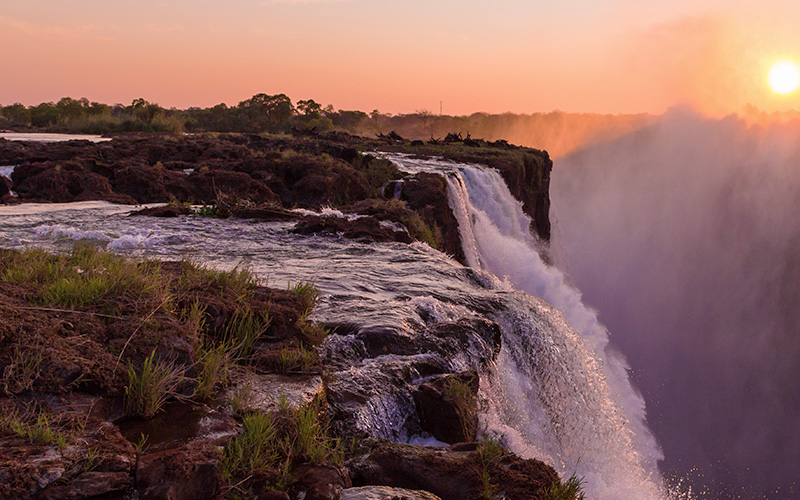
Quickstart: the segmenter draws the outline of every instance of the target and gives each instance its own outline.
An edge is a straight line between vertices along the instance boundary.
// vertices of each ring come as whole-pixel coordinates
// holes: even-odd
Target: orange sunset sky
[[[311,98],[336,108],[401,113],[428,110],[438,113],[440,100],[445,114],[517,112],[526,113],[559,109],[574,112],[661,112],[674,104],[689,104],[715,115],[741,110],[748,103],[768,111],[800,108],[798,93],[782,96],[771,93],[765,79],[769,66],[780,58],[800,59],[800,2],[787,0],[675,0],[659,2],[635,0],[568,0],[552,2],[533,0],[241,0],[110,1],[0,0],[0,104],[34,104],[67,96],[109,103],[128,103],[139,96],[167,107],[209,106],[224,102],[232,106],[258,92],[288,94],[294,101]]]

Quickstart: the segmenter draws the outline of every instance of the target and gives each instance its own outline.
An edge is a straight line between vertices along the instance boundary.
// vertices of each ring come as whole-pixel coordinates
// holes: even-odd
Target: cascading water
[[[594,312],[582,304],[580,293],[569,285],[560,271],[545,264],[539,255],[537,242],[529,231],[531,221],[496,170],[470,165],[422,162],[403,156],[390,156],[404,171],[437,170],[447,172],[450,204],[459,223],[466,260],[471,267],[485,270],[506,280],[511,286],[542,298],[553,306],[523,293],[513,297],[513,305],[494,316],[503,330],[503,346],[495,372],[489,375],[483,394],[489,403],[486,424],[508,436],[513,450],[524,456],[537,456],[558,465],[562,474],[575,472],[586,479],[590,497],[602,499],[634,498],[653,499],[666,497],[655,464],[663,455],[646,425],[643,400],[632,387],[626,373],[627,365],[622,357],[608,347],[608,334]]]

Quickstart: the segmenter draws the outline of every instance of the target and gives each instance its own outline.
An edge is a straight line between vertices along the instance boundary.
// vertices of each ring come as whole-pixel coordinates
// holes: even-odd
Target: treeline
[[[408,114],[392,115],[375,110],[370,113],[359,111],[335,110],[332,105],[324,106],[311,99],[298,101],[295,105],[286,94],[269,95],[260,93],[233,106],[221,104],[208,108],[168,109],[140,98],[125,106],[121,104],[111,105],[66,97],[55,103],[50,102],[28,107],[21,104],[0,106],[0,129],[99,134],[126,132],[172,132],[309,133],[321,134],[333,131],[344,131],[355,135],[372,136],[394,132],[407,139],[441,139],[452,133],[491,141],[506,140],[511,143],[548,150],[552,156],[557,157],[594,142],[612,139],[638,129],[653,121],[654,117],[646,114],[610,115],[555,112],[527,114],[498,114],[476,113],[466,116],[435,115],[425,110]]]
[[[86,98],[76,99],[67,96],[55,103],[49,102],[27,107],[18,103],[0,107],[0,129],[23,130],[101,134],[119,132],[197,132],[288,133],[294,131],[323,133],[336,129],[356,132],[370,116],[360,111],[334,111],[332,106],[323,107],[313,100],[299,100],[296,105],[284,94],[270,95],[261,93],[230,107],[223,103],[209,108],[168,109],[140,98],[125,106],[121,104],[111,105],[90,101]]]

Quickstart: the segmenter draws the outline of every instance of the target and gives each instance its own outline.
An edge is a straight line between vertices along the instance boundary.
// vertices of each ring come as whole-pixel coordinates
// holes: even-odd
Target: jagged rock
[[[297,468],[294,473],[296,481],[292,489],[296,492],[297,496],[309,500],[339,500],[341,491],[352,486],[351,480],[344,470],[333,466],[304,465]]]
[[[169,194],[166,189],[165,184],[165,175],[167,171],[161,166],[152,166],[141,164],[129,164],[116,170],[114,174],[114,190],[119,193],[127,195],[131,197],[140,203],[156,203],[169,201]]]
[[[173,500],[198,500],[213,498],[219,486],[217,469],[219,458],[219,452],[215,446],[203,443],[198,443],[177,449],[148,454],[140,457],[136,471],[136,488],[141,500],[169,498]]]
[[[12,183],[10,179],[0,174],[0,197],[10,194]]]
[[[113,494],[120,496],[122,492],[133,485],[133,477],[128,472],[101,472],[89,471],[81,474],[74,479],[65,484],[54,485],[44,490],[34,498],[44,500],[76,500],[97,497],[103,495],[109,496]]]
[[[419,446],[381,441],[372,441],[367,453],[347,462],[354,486],[379,485],[429,491],[444,500],[478,500],[484,498],[480,474],[485,468],[500,497],[509,500],[542,500],[546,498],[544,491],[558,479],[556,472],[549,466],[537,460],[530,459],[526,460],[509,453],[497,458],[493,463],[484,466],[477,451],[456,451],[452,449]]]
[[[346,238],[374,241],[394,241],[408,243],[413,241],[408,232],[391,228],[381,224],[378,220],[372,217],[361,217],[353,219],[333,216],[318,216],[310,215],[303,218],[290,232],[300,234],[306,234],[341,235]]]
[[[301,217],[298,213],[286,210],[278,206],[261,206],[263,207],[245,208],[237,208],[232,211],[232,215],[239,218],[256,219],[262,221],[285,221],[297,219]]]
[[[420,385],[414,393],[414,398],[422,429],[430,433],[438,440],[449,444],[463,442],[474,441],[478,425],[477,402],[477,395],[479,387],[479,378],[477,372],[471,371],[458,374],[452,374],[433,377]]]
[[[129,213],[130,216],[140,216],[163,217],[165,218],[183,216],[192,214],[192,209],[188,206],[177,204],[170,204],[162,206],[145,208],[140,210]]]
[[[418,490],[412,490],[401,488],[394,488],[382,486],[365,486],[361,487],[349,488],[341,491],[340,500],[396,500],[400,499],[405,500],[442,500],[433,494],[426,491]]]
[[[408,203],[408,207],[416,211],[431,230],[434,240],[439,240],[440,250],[455,257],[459,262],[464,263],[464,256],[458,224],[448,204],[447,181],[443,176],[437,174],[419,173],[404,182],[400,198]],[[435,233],[436,228],[441,234]]]

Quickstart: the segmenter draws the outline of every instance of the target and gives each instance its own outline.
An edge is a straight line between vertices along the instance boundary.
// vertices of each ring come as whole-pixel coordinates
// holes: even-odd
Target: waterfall
[[[628,380],[626,360],[608,346],[608,332],[598,320],[596,313],[582,303],[580,293],[569,285],[559,270],[544,263],[537,249],[538,243],[529,230],[531,221],[496,170],[479,166],[440,162],[439,171],[447,176],[450,205],[458,222],[467,265],[487,271],[504,280],[509,289],[506,309],[494,316],[503,331],[503,346],[495,370],[482,380],[481,396],[488,402],[484,421],[489,430],[502,433],[513,451],[527,458],[538,458],[554,465],[562,476],[576,475],[584,477],[589,498],[606,499],[662,499],[666,497],[655,463],[664,457],[646,424],[644,402]],[[432,170],[431,162],[419,163],[406,157],[392,158],[406,171]]]

